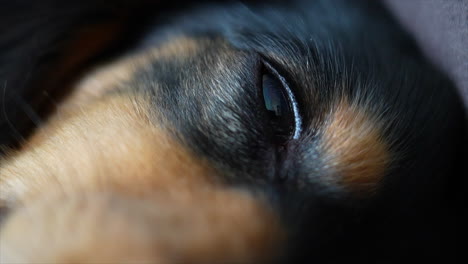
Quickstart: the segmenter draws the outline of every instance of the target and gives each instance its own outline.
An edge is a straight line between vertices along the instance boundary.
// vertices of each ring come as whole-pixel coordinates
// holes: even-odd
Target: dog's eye
[[[290,139],[297,139],[300,133],[301,121],[296,100],[284,77],[279,74],[271,65],[265,62],[264,64],[265,68],[262,74],[262,92],[264,104],[264,107],[266,111],[270,129],[276,143],[284,143]]]

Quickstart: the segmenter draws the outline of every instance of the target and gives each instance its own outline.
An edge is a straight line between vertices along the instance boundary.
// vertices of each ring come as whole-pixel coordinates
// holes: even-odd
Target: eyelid
[[[286,80],[271,64],[264,60],[263,61],[264,65],[270,73],[274,75],[281,83],[282,84],[292,108],[294,117],[294,129],[292,138],[294,139],[298,139],[302,131],[302,117],[300,116],[298,104],[294,94],[290,88]]]

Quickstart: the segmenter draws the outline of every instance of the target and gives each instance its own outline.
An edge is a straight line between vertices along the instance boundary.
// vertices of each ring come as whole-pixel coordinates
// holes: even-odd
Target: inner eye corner
[[[269,126],[275,141],[281,145],[283,145],[289,141],[298,139],[301,133],[302,119],[300,115],[297,101],[293,92],[289,86],[288,82],[284,76],[278,72],[278,71],[268,60],[262,59],[261,72],[261,77],[260,81],[261,87],[260,91],[265,111],[269,120]]]

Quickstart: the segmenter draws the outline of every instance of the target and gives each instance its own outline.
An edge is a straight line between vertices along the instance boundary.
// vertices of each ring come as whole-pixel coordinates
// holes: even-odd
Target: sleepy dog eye
[[[301,120],[298,109],[297,103],[293,93],[287,83],[285,78],[278,73],[269,63],[264,62],[264,70],[262,73],[261,86],[261,90],[264,107],[268,121],[268,127],[274,139],[275,143],[282,144],[291,139],[298,139],[300,132]]]

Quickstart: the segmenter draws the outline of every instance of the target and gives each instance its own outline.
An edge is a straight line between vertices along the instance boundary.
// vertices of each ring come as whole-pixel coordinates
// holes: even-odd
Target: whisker
[[[31,106],[31,105],[26,102],[23,98],[19,96],[16,100],[16,101],[18,104],[22,109],[27,116],[33,123],[35,127],[38,127],[43,123],[41,118],[37,112]]]
[[[18,130],[10,119],[9,120],[8,114],[6,108],[6,92],[8,84],[8,80],[6,80],[4,81],[2,97],[1,101],[2,107],[2,116],[4,119],[16,140],[20,141],[24,141],[25,139]]]

